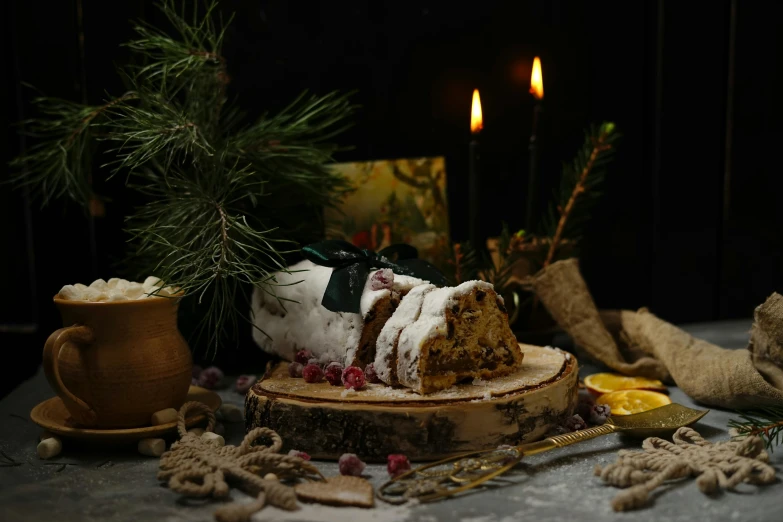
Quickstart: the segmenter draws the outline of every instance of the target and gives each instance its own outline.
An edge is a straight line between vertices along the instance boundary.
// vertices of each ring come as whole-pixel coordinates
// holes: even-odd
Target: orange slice
[[[587,376],[584,380],[584,384],[592,394],[599,395],[619,390],[634,389],[653,390],[666,391],[667,387],[659,380],[649,379],[642,377],[631,377],[610,373],[598,373]]]
[[[671,399],[666,395],[657,392],[646,390],[618,390],[602,395],[596,399],[596,404],[605,404],[609,405],[612,415],[627,415],[639,413],[651,410],[672,403]]]

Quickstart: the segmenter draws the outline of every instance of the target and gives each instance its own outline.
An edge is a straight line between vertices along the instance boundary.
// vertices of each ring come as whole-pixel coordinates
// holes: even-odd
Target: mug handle
[[[98,419],[94,410],[82,400],[69,391],[61,380],[58,363],[59,354],[62,347],[66,342],[72,342],[80,346],[87,345],[94,340],[94,333],[88,326],[74,325],[57,330],[50,335],[45,344],[43,352],[43,366],[45,374],[50,385],[63,402],[69,411],[79,423],[86,425],[94,425]]]

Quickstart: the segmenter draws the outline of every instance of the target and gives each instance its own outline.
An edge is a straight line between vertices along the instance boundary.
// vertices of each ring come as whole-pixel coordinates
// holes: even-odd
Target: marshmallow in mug
[[[100,301],[113,301],[134,300],[160,296],[172,296],[179,290],[168,286],[159,278],[151,276],[146,278],[143,283],[133,282],[124,279],[112,278],[107,281],[99,278],[88,286],[82,284],[66,285],[59,291],[59,297],[66,300],[99,302]]]

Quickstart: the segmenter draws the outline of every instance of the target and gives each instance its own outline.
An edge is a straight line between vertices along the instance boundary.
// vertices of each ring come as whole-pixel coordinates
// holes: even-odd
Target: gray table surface
[[[763,488],[743,486],[737,491],[710,497],[701,494],[691,479],[661,489],[648,509],[628,513],[614,513],[609,504],[617,490],[602,484],[593,474],[594,466],[613,462],[620,448],[638,448],[639,442],[611,435],[580,444],[527,458],[510,479],[509,485],[431,504],[394,507],[381,502],[372,510],[304,505],[297,513],[268,508],[254,515],[254,520],[352,522],[368,520],[378,522],[406,521],[417,522],[455,521],[468,522],[492,522],[587,520],[649,520],[670,522],[696,520],[727,521],[780,521],[783,490],[780,482]],[[140,456],[131,451],[122,452],[97,448],[74,448],[66,442],[64,450],[55,462],[71,464],[59,471],[62,466],[39,460],[35,449],[40,429],[29,420],[29,412],[34,405],[53,395],[40,372],[0,402],[0,449],[23,465],[0,468],[0,521],[126,521],[163,520],[175,522],[213,520],[214,502],[183,499],[156,481],[157,459]],[[685,326],[692,334],[728,348],[744,348],[751,321],[747,320]],[[727,440],[727,423],[732,413],[714,410],[694,427],[711,441]],[[369,465],[366,471],[376,486],[387,478],[385,466]],[[237,444],[244,434],[243,425],[227,425],[226,443]],[[672,400],[690,406],[698,407],[678,389],[672,388]],[[243,398],[229,390],[221,393],[224,402],[241,405]],[[337,474],[335,463],[317,462],[325,476]],[[782,448],[772,454],[771,462],[780,470],[783,463]],[[231,497],[242,503],[250,499],[235,489]],[[581,372],[583,376],[597,370],[584,364]]]

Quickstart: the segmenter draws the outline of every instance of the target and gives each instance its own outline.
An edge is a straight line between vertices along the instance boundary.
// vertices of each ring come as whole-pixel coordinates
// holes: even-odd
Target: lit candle
[[[536,56],[533,63],[530,91],[536,101],[534,106],[530,140],[529,141],[529,166],[528,189],[528,197],[526,213],[526,227],[528,234],[533,234],[536,225],[534,216],[535,214],[535,205],[538,188],[538,178],[537,161],[538,145],[537,130],[540,115],[543,109],[542,101],[544,96],[544,89],[540,58]]]
[[[478,138],[483,127],[483,120],[478,88],[473,90],[470,126],[472,138],[469,145],[469,239],[471,246],[475,249],[481,248],[479,236],[479,195],[478,180],[480,159]]]

